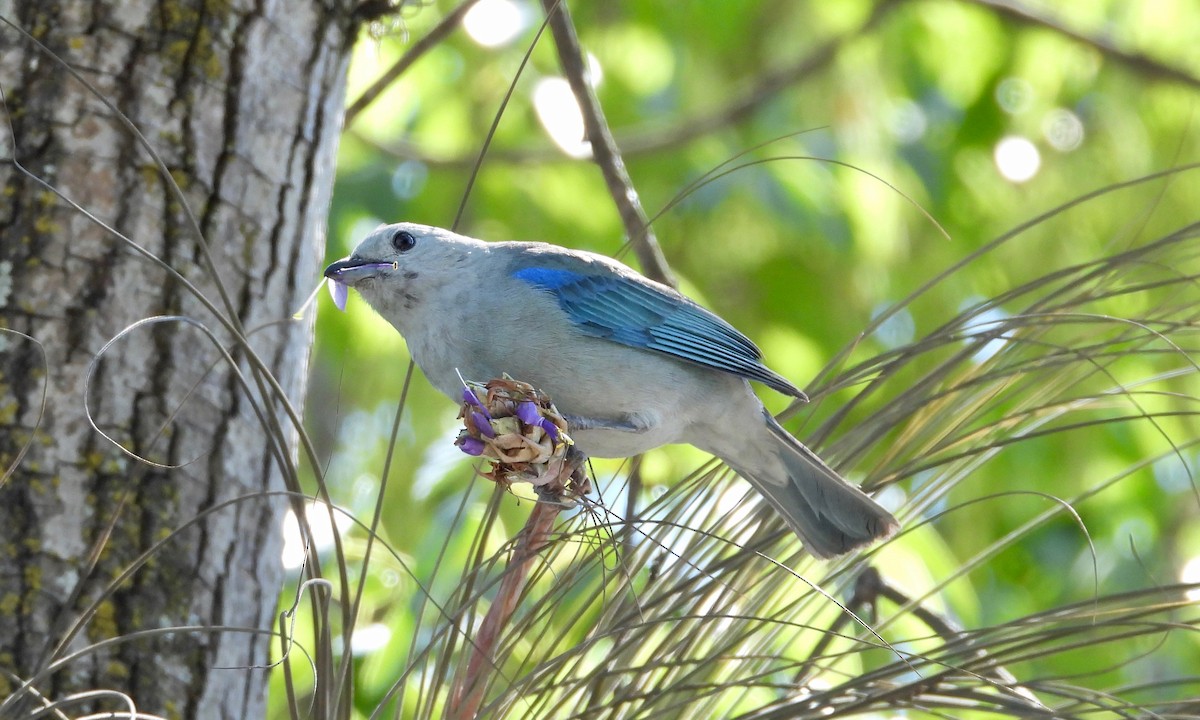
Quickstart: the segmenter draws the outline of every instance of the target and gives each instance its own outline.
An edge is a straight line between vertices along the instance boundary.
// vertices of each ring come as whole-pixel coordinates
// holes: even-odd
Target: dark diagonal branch
[[[875,7],[869,17],[858,27],[830,39],[789,64],[746,79],[749,88],[726,104],[684,119],[666,128],[645,128],[622,132],[619,144],[625,157],[666,151],[747,120],[761,107],[786,88],[811,77],[827,67],[845,45],[874,29],[892,9],[902,4],[903,0],[884,0]],[[385,145],[376,143],[369,138],[360,139],[387,153],[441,167],[469,167],[476,161],[474,156],[450,155],[436,155],[403,139],[388,140]],[[495,149],[488,155],[492,161],[514,164],[540,164],[573,161],[556,148],[548,145],[539,147]]]
[[[892,10],[905,4],[903,0],[884,0],[874,7],[869,17],[858,27],[829,40],[789,64],[746,80],[753,85],[726,104],[684,119],[666,128],[640,128],[620,133],[620,146],[625,157],[666,151],[745,121],[779,92],[824,70],[846,44],[873,30]],[[1200,88],[1200,77],[1141,53],[1121,49],[1108,39],[1092,36],[1069,27],[1060,20],[1025,7],[1012,0],[967,0],[991,10],[1001,17],[1021,26],[1044,29],[1095,49],[1103,55],[1149,78]],[[394,139],[376,147],[385,153],[441,167],[470,167],[475,161],[475,156],[434,154],[402,139]],[[540,164],[571,161],[561,151],[551,146],[493,149],[489,156],[492,162],[515,164]]]
[[[464,0],[438,23],[428,34],[421,38],[416,43],[352,103],[347,107],[343,124],[348,128],[360,113],[372,103],[418,59],[448,36],[459,25],[466,12],[479,0]]]
[[[641,204],[593,89],[588,81],[586,62],[566,4],[561,0],[542,0],[549,22],[561,66],[582,111],[587,139],[591,145],[593,158],[600,168],[634,250],[646,275],[663,283],[675,285],[674,279],[649,224],[648,218]]]
[[[630,154],[649,152],[682,144],[747,120],[762,106],[777,96],[779,92],[808,78],[827,67],[848,43],[867,34],[894,8],[902,4],[903,0],[883,0],[875,5],[867,19],[858,27],[828,40],[788,65],[764,71],[753,81],[754,85],[726,105],[666,129],[642,131],[623,140],[623,145]]]

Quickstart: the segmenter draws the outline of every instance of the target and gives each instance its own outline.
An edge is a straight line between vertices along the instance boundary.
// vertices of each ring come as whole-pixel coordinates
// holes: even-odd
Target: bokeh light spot
[[[521,6],[512,0],[481,0],[469,9],[463,18],[462,22],[465,32],[479,45],[490,48],[502,46],[514,40],[526,28],[526,15]]]
[[[1180,572],[1179,578],[1181,583],[1188,584],[1200,584],[1200,554],[1193,557],[1185,563]],[[1200,588],[1194,588],[1187,591],[1186,595],[1189,600],[1194,601],[1200,601]]]
[[[534,104],[538,117],[547,133],[556,145],[571,157],[580,158],[590,157],[592,145],[584,139],[585,126],[581,110],[567,80],[560,77],[552,77],[539,80],[535,87],[533,96]]]
[[[994,150],[994,161],[1001,176],[1014,183],[1023,183],[1033,178],[1040,169],[1041,160],[1039,151],[1032,141],[1020,136],[1010,136],[1004,138],[997,143]]]
[[[996,87],[995,98],[998,104],[1006,113],[1014,115],[1027,111],[1032,105],[1034,94],[1033,86],[1027,81],[1017,77],[1009,77],[1001,81]]]
[[[928,121],[924,110],[915,102],[909,99],[903,99],[895,102],[890,109],[887,120],[888,129],[896,140],[903,145],[915,142],[925,135],[928,125]]]
[[[351,636],[351,653],[355,656],[361,656],[370,654],[386,647],[392,636],[392,631],[387,625],[380,623],[371,623],[364,626],[355,628]]]
[[[1075,150],[1082,144],[1084,137],[1084,128],[1082,120],[1074,112],[1061,108],[1056,108],[1047,113],[1042,123],[1043,134],[1049,144],[1055,149],[1061,152],[1069,152]]]
[[[391,184],[393,193],[398,199],[409,200],[417,196],[424,187],[428,176],[428,168],[424,163],[414,160],[409,160],[399,164],[392,175]]]
[[[352,525],[352,520],[345,512],[337,509],[332,511],[323,503],[315,502],[306,506],[305,515],[311,530],[314,549],[319,553],[333,546],[335,533],[342,533]],[[296,515],[290,508],[286,512],[282,529],[284,542],[281,558],[285,569],[296,569],[302,565],[306,556],[304,537]],[[332,513],[334,522],[329,519]]]

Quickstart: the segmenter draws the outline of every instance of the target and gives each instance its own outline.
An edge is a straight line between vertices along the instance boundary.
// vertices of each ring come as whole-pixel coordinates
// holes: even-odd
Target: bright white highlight
[[[540,79],[534,89],[533,99],[538,118],[554,143],[568,155],[575,158],[586,158],[591,156],[591,144],[584,139],[584,124],[583,115],[567,80],[560,77]]]
[[[352,633],[350,642],[352,655],[360,656],[369,654],[385,648],[391,638],[392,634],[390,627],[381,623],[372,623],[365,626],[356,628]]]
[[[1039,152],[1035,144],[1026,138],[1018,136],[1010,136],[1002,139],[994,148],[994,161],[1001,176],[1014,183],[1023,183],[1033,178],[1039,170],[1041,161]]]
[[[1011,316],[1000,308],[996,307],[990,307],[979,312],[963,330],[966,336],[963,340],[964,344],[973,344],[978,342],[980,335],[984,336],[1003,329],[1004,324]],[[987,340],[973,355],[972,360],[976,363],[981,364],[991,359],[1004,348],[1008,340],[1001,336]],[[979,297],[970,297],[960,305],[960,311],[973,307],[981,301]]]
[[[330,512],[326,505],[315,502],[306,506],[306,517],[312,532],[314,548],[318,553],[334,545],[334,533],[344,532],[352,523],[351,519],[343,510],[333,509],[334,523],[330,523]],[[293,511],[289,508],[286,513],[282,530],[284,541],[282,560],[284,567],[289,570],[299,568],[305,560],[305,545],[299,522]]]
[[[481,0],[469,9],[463,18],[462,23],[465,31],[475,42],[484,47],[497,47],[510,43],[526,28],[526,19],[522,7],[512,0]]]
[[[603,70],[598,59],[591,52],[586,53],[587,65],[587,75],[586,79],[589,85],[594,88],[598,87],[601,83],[603,79]]]
[[[1180,572],[1180,582],[1187,584],[1200,584],[1200,554],[1190,559],[1183,567]],[[1190,601],[1200,601],[1200,588],[1195,588],[1187,591],[1186,596]]]
[[[746,491],[740,484],[728,487],[717,498],[715,515],[732,527],[742,526],[750,521],[753,507],[751,503],[746,501]]]

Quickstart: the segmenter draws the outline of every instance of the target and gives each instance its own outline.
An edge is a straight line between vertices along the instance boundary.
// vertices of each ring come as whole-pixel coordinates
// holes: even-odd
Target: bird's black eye
[[[392,237],[391,241],[393,246],[397,251],[402,253],[410,250],[416,245],[416,239],[412,233],[404,230],[398,230]]]

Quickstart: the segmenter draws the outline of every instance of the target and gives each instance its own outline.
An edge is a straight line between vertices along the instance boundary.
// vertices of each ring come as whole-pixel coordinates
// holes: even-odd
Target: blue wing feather
[[[605,274],[582,273],[564,269],[530,266],[517,269],[512,276],[553,294],[562,309],[584,334],[613,341],[627,346],[659,352],[686,361],[761,382],[788,395],[805,397],[799,389],[763,364],[761,351],[745,336],[719,317],[670,289],[633,276],[627,276],[606,265],[600,265]]]

